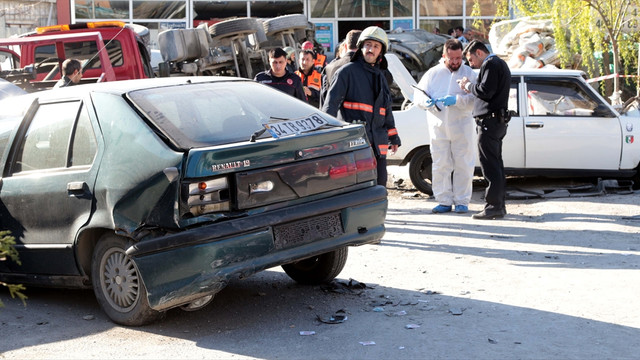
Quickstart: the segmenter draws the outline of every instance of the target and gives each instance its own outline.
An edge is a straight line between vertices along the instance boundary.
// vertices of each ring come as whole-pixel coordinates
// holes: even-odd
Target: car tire
[[[337,277],[344,267],[346,263],[348,255],[348,246],[343,248],[316,256],[301,260],[293,263],[282,265],[283,269],[288,276],[295,281],[301,284],[310,285],[316,285],[328,282]]]
[[[416,188],[418,190],[429,195],[433,195],[432,184],[432,160],[429,147],[423,147],[412,157],[409,166],[409,175],[412,183]]]
[[[305,29],[308,25],[308,20],[306,16],[301,14],[292,14],[290,15],[285,15],[264,21],[264,28],[266,36],[271,36],[279,32],[287,30]]]
[[[140,326],[154,321],[162,317],[164,313],[153,310],[149,305],[147,297],[147,292],[134,261],[125,253],[128,241],[124,238],[111,234],[102,237],[95,247],[92,260],[92,280],[94,292],[99,304],[111,320],[119,324],[129,326]]]
[[[241,18],[237,19],[233,19],[219,22],[214,24],[209,27],[209,33],[211,34],[212,40],[216,40],[237,35],[241,35],[254,34],[257,32],[256,27],[256,20],[251,18]]]

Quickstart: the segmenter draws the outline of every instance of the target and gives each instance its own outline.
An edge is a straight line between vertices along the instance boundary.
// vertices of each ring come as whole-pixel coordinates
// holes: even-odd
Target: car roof
[[[540,77],[555,76],[584,77],[585,73],[580,70],[554,69],[510,69],[512,76],[542,76]]]
[[[141,79],[115,81],[99,83],[85,84],[52,89],[34,93],[31,94],[40,97],[58,97],[63,94],[68,95],[72,95],[76,93],[98,92],[118,94],[123,94],[132,91],[158,87],[203,83],[243,82],[254,82],[249,79],[224,76],[186,76],[184,77],[168,77]]]

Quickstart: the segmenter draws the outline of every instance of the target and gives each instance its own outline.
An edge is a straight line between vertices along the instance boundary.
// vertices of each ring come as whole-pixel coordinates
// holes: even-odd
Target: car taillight
[[[354,153],[355,157],[355,161],[357,178],[358,183],[371,180],[377,180],[377,162],[371,148],[367,148],[359,150]]]
[[[229,189],[227,178],[223,177],[224,178],[219,178],[190,183],[188,186],[188,198],[187,202],[189,211],[193,216],[197,216],[208,213],[230,210]]]

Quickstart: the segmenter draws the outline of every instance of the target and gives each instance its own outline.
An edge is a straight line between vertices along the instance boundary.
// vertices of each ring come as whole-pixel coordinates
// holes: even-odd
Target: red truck
[[[29,91],[51,88],[61,76],[60,68],[64,59],[71,58],[79,60],[83,65],[83,83],[90,82],[122,80],[153,77],[149,51],[147,47],[148,31],[145,27],[126,24],[122,22],[91,22],[67,25],[59,25],[37,28],[35,32],[25,34],[20,37],[0,40],[0,52],[7,60],[10,56],[13,64],[19,68],[2,69],[1,77],[18,85]],[[19,61],[15,58],[17,52],[20,56]]]

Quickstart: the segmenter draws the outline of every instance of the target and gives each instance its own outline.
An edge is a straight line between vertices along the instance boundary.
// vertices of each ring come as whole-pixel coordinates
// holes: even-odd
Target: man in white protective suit
[[[418,88],[424,90],[414,92],[414,102],[419,106],[427,109],[427,119],[431,141],[430,149],[432,160],[432,189],[438,205],[432,209],[432,213],[444,213],[452,211],[453,205],[456,213],[466,213],[472,193],[472,184],[476,154],[476,145],[474,141],[474,133],[475,125],[472,114],[475,97],[461,90],[457,82],[464,77],[471,79],[477,78],[471,68],[463,63],[462,53],[463,49],[460,41],[456,39],[448,39],[444,45],[443,56],[439,64],[428,70],[418,84]]]

